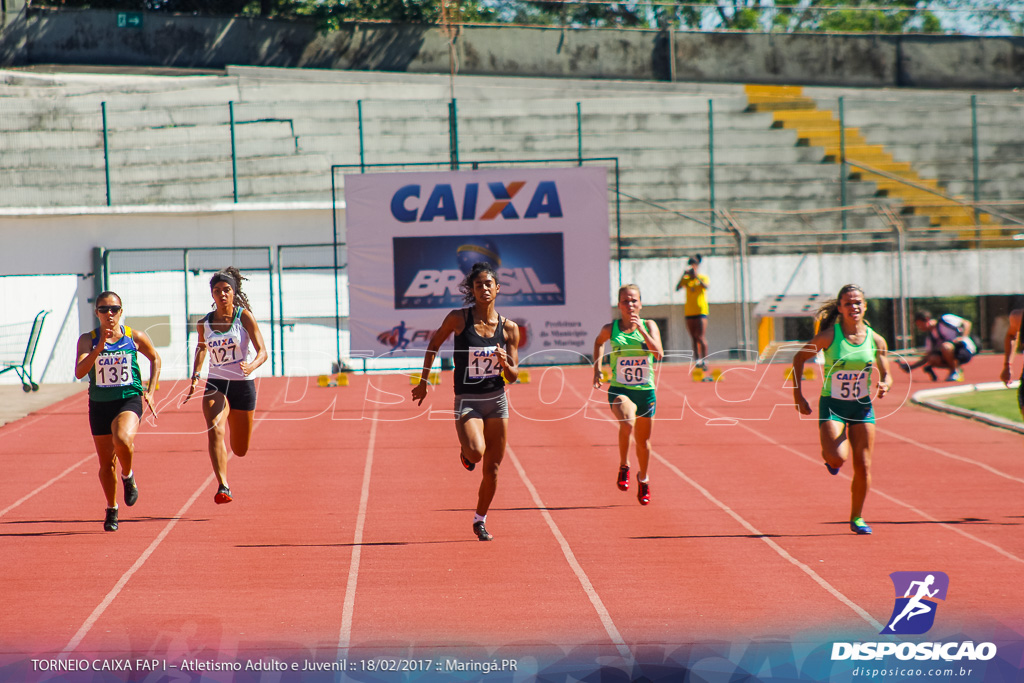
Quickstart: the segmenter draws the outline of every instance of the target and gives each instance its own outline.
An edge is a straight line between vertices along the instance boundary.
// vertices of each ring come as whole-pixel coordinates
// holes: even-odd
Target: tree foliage
[[[961,33],[977,35],[1024,35],[1024,5],[993,3],[989,0],[710,0],[704,3],[645,0],[638,2],[611,2],[604,0],[149,0],[51,0],[60,6],[179,13],[210,16],[308,17],[316,20],[325,28],[335,28],[344,22],[379,21],[402,23],[436,24],[446,20],[458,23],[496,23],[580,27],[671,28],[694,30],[730,30],[790,32]]]

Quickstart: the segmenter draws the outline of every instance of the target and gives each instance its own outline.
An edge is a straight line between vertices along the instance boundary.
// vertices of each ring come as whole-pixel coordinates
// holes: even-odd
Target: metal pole
[[[360,173],[365,173],[365,158],[364,135],[362,104],[362,100],[357,100],[358,127],[359,146],[360,154]]]
[[[622,246],[621,227],[620,182],[619,162],[617,156],[615,159],[615,195],[616,217],[616,239],[617,251],[618,273],[618,287],[622,286]]]
[[[977,227],[980,222],[979,210],[977,206],[980,201],[979,155],[979,144],[977,118],[977,96],[972,94],[971,97],[971,119],[972,139],[973,161],[973,179],[974,223]]]
[[[184,286],[184,295],[186,339],[186,348],[185,352],[186,364],[186,368],[188,365],[188,360],[190,357],[190,346],[191,326],[189,320],[189,272],[188,249],[182,249],[183,264]]]
[[[273,284],[274,276],[274,270],[273,253],[272,248],[267,246],[268,270],[268,281],[270,301],[270,319],[269,323],[271,340],[270,349],[271,368],[272,376],[276,376],[276,345],[274,311],[274,288]]]
[[[449,132],[450,138],[449,142],[450,150],[450,166],[451,170],[459,170],[458,145],[457,116],[457,108],[456,101],[453,97],[449,104]]]
[[[709,158],[709,170],[708,175],[710,210],[711,238],[712,254],[715,252],[715,233],[714,235],[716,217],[715,212],[716,207],[715,182],[714,134],[713,115],[713,99],[708,99],[708,136]]]
[[[280,330],[280,353],[281,375],[286,375],[285,364],[285,331],[283,307],[283,281],[282,254],[282,246],[278,245],[277,265],[278,275],[278,322]]]
[[[235,126],[234,101],[229,101],[230,132],[231,144],[232,175],[233,187],[233,197],[234,203],[238,203],[238,184],[237,161],[236,133]]]
[[[100,293],[107,290],[107,277],[109,257],[109,252],[102,247],[94,247],[93,252],[93,268],[94,282],[93,301],[97,298]]]
[[[842,237],[842,241],[846,242],[846,233],[848,226],[846,207],[848,202],[847,191],[846,143],[845,134],[844,96],[839,96],[838,100],[838,104],[840,135],[840,176],[841,204],[842,210],[841,215]]]
[[[332,165],[331,172],[332,206],[332,217],[333,233],[332,246],[335,299],[336,355],[337,366],[339,373],[341,369],[340,352],[340,294],[338,282],[339,265],[337,252],[338,242],[337,232],[338,233],[336,201],[335,167]]]
[[[107,103],[102,101],[101,105],[104,155],[106,198],[106,205],[111,207],[110,159],[109,154],[108,126],[107,117]]]
[[[578,166],[582,166],[583,147],[582,134],[581,102],[577,102],[576,105],[577,140],[577,156]]]
[[[667,27],[668,49],[669,82],[676,82],[676,70],[674,50],[674,31],[670,21]]]

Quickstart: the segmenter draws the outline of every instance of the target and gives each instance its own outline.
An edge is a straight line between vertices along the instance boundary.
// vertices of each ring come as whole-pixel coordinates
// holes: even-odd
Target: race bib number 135
[[[101,354],[96,363],[96,386],[106,388],[130,386],[132,381],[131,356],[126,353],[114,353],[112,354]]]

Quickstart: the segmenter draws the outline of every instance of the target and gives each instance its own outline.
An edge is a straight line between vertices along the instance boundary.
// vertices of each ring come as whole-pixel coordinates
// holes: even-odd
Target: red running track
[[[488,526],[496,541],[480,544],[470,531],[479,475],[462,470],[450,414],[452,381],[446,373],[421,408],[410,401],[406,376],[353,376],[351,387],[321,388],[308,378],[262,379],[253,448],[245,458],[231,458],[228,475],[236,502],[218,507],[197,403],[180,410],[174,395],[184,384],[166,383],[158,425],[145,424],[135,443],[139,504],[122,508],[119,532],[102,532],[103,505],[82,394],[0,429],[5,476],[0,481],[0,571],[4,588],[0,619],[0,678],[48,679],[31,659],[154,658],[172,663],[270,657],[296,662],[333,661],[363,652],[395,658],[451,653],[466,659],[515,658],[525,670],[570,654],[601,667],[664,656],[675,648],[772,641],[809,644],[874,639],[893,608],[892,571],[945,571],[951,589],[928,639],[993,640],[1017,648],[1024,632],[1024,460],[1020,435],[900,402],[909,390],[927,386],[898,372],[895,392],[875,405],[879,419],[872,490],[864,513],[875,535],[858,537],[848,530],[849,477],[827,475],[818,453],[816,419],[801,419],[793,408],[781,366],[730,366],[720,383],[692,383],[684,365],[661,368],[649,507],[616,488],[616,430],[603,393],[591,391],[588,367],[534,369],[531,383],[511,387],[510,442]],[[969,368],[969,380],[992,381],[998,373],[997,357],[978,357]],[[172,670],[167,680],[190,680],[194,675]]]

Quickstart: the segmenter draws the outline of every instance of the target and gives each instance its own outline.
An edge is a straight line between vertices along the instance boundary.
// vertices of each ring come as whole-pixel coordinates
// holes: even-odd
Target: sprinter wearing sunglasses
[[[89,376],[89,422],[99,462],[99,477],[106,501],[104,531],[117,531],[118,525],[115,461],[119,463],[125,504],[133,507],[139,495],[133,470],[134,441],[143,413],[143,401],[156,418],[153,398],[160,376],[161,360],[150,339],[144,332],[121,324],[123,310],[121,298],[113,291],[104,291],[95,299],[95,313],[99,321],[99,327],[78,337],[75,374],[78,379]],[[140,353],[150,360],[148,387],[144,390],[137,357]]]

